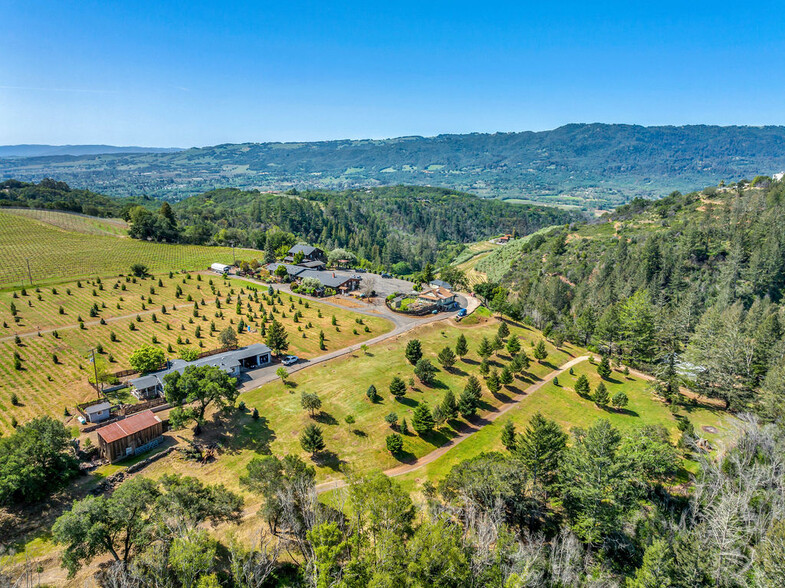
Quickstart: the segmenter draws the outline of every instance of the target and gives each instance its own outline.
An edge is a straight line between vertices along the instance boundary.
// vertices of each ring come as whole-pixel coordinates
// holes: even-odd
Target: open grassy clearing
[[[27,266],[29,262],[34,284],[50,284],[92,276],[109,276],[127,272],[132,263],[143,263],[154,273],[183,269],[187,270],[204,269],[214,262],[231,263],[233,259],[232,248],[152,243],[112,236],[65,230],[51,223],[0,210],[0,253],[4,262],[0,270],[0,288],[19,287],[24,284],[29,285]],[[262,255],[259,251],[237,249],[236,256],[249,260]],[[48,213],[65,217],[64,222],[70,222],[73,216],[66,213]],[[79,216],[80,224],[87,222]],[[105,219],[96,219],[101,223],[106,223]]]
[[[357,470],[385,469],[416,459],[439,447],[468,424],[459,417],[424,438],[412,432],[404,437],[404,451],[398,460],[385,449],[385,437],[393,431],[383,418],[394,411],[401,421],[406,418],[411,430],[412,413],[417,404],[424,401],[431,407],[440,402],[448,388],[459,397],[469,374],[478,375],[479,363],[477,348],[483,335],[492,338],[498,326],[497,320],[485,320],[475,327],[442,322],[423,326],[411,332],[371,347],[367,355],[360,351],[299,372],[292,377],[295,385],[290,388],[278,381],[241,395],[248,409],[258,408],[261,418],[255,422],[248,414],[234,413],[211,424],[212,434],[223,447],[219,457],[214,463],[201,466],[175,457],[167,457],[145,469],[145,475],[156,476],[172,470],[224,483],[235,489],[247,463],[256,453],[297,454],[310,461],[299,445],[299,434],[309,422],[317,422],[324,430],[326,452],[315,460],[319,481],[339,477],[338,468],[348,466]],[[450,373],[440,368],[436,383],[430,387],[417,383],[408,387],[403,401],[397,401],[389,392],[389,384],[396,374],[408,382],[414,370],[404,357],[405,344],[412,338],[421,340],[425,357],[437,365],[436,355],[446,345],[454,347],[460,332],[467,336],[470,352],[465,361],[459,361]],[[577,350],[569,346],[559,350],[548,344],[549,357],[541,364],[533,362],[525,379],[518,379],[511,387],[520,391],[570,358]],[[487,413],[511,401],[514,390],[502,390],[494,397],[484,386],[481,413]],[[301,391],[316,392],[322,400],[321,413],[312,420],[300,406]],[[512,325],[511,332],[519,336],[525,350],[531,355],[530,343],[541,340],[540,332]],[[365,395],[370,384],[375,385],[382,399],[372,404]],[[493,359],[496,368],[510,360],[505,352]],[[191,437],[189,432],[177,432],[178,436]],[[349,414],[354,418],[353,424],[345,421]]]
[[[170,357],[177,357],[183,348],[206,350],[220,347],[216,335],[227,326],[236,329],[241,318],[252,330],[238,335],[240,345],[263,341],[261,330],[262,311],[282,323],[289,334],[290,352],[305,357],[320,355],[319,332],[324,330],[326,347],[329,352],[391,331],[392,323],[380,317],[370,317],[284,293],[272,305],[265,286],[258,286],[259,302],[255,302],[254,285],[241,281],[189,274],[175,274],[143,279],[123,278],[83,281],[80,289],[75,282],[57,286],[55,295],[50,287],[28,290],[26,296],[3,292],[1,317],[9,326],[1,331],[6,338],[0,342],[0,430],[10,428],[12,416],[20,423],[40,414],[62,415],[66,406],[73,415],[75,404],[97,396],[86,380],[93,373],[88,353],[100,344],[105,352],[100,356],[111,372],[129,369],[128,358],[134,350],[156,338],[157,344],[166,350],[171,345]],[[35,332],[39,326],[42,334],[23,337],[19,346],[14,340],[12,326],[19,327],[19,332]],[[9,308],[13,301],[22,319],[18,324],[13,322]],[[13,358],[15,351],[22,358],[22,370],[15,369]],[[116,401],[133,401],[129,393],[111,397]],[[89,317],[89,311],[94,302],[100,309],[96,317]],[[78,328],[79,316],[85,321],[85,329]],[[242,301],[241,314],[236,313],[238,298]],[[293,316],[296,311],[303,313],[296,324]],[[19,405],[12,405],[12,394],[19,398]],[[62,316],[58,310],[61,305],[66,309]],[[197,325],[201,331],[200,339],[196,337]],[[180,297],[175,296],[178,286],[182,291]],[[193,316],[196,303],[199,316]],[[161,311],[162,305],[168,309],[165,315]],[[338,325],[331,325],[333,315]],[[110,339],[114,331],[116,342]]]
[[[676,419],[666,404],[656,398],[647,390],[650,381],[626,375],[615,369],[609,380],[605,381],[610,396],[621,390],[630,398],[628,406],[619,411],[608,408],[600,408],[590,400],[582,397],[573,391],[575,382],[582,373],[588,377],[593,391],[601,380],[596,371],[596,365],[586,361],[573,368],[573,374],[566,373],[558,378],[558,386],[551,381],[524,399],[504,416],[485,427],[436,460],[420,469],[396,478],[410,490],[427,481],[437,482],[445,476],[454,465],[487,451],[504,450],[501,441],[501,430],[508,420],[512,421],[519,432],[525,429],[531,416],[538,412],[560,424],[566,432],[575,427],[587,427],[600,418],[606,418],[615,426],[621,429],[629,429],[646,425],[662,425],[670,431],[672,442],[677,442],[680,435],[676,425]],[[707,439],[716,447],[729,435],[729,415],[723,411],[707,406],[701,405],[681,408],[680,414],[687,417],[695,426],[696,434]],[[688,470],[694,470],[696,462],[684,461],[684,467]],[[714,427],[720,432],[716,434],[703,430],[704,426]]]

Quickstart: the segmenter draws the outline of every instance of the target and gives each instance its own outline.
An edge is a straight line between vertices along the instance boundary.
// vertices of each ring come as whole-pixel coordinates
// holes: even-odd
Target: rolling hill
[[[0,177],[34,181],[49,176],[76,186],[118,196],[150,195],[175,200],[219,187],[257,188],[264,191],[292,188],[340,189],[400,184],[441,186],[488,196],[598,209],[622,204],[637,196],[654,197],[677,189],[684,192],[727,181],[785,170],[785,127],[700,126],[662,127],[598,124],[571,124],[550,131],[485,134],[440,135],[426,138],[418,136],[379,140],[344,140],[319,142],[227,144],[168,153],[60,155],[0,159]]]

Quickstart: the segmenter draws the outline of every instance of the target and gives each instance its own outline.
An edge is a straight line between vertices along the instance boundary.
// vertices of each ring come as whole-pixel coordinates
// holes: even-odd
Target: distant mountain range
[[[179,148],[161,148],[129,146],[95,145],[55,145],[33,144],[22,144],[18,145],[0,145],[0,158],[56,156],[76,156],[129,153],[169,153],[183,150]]]
[[[570,204],[585,208],[609,208],[638,197],[658,197],[675,190],[688,191],[728,181],[785,171],[785,127],[646,126],[606,124],[570,124],[550,131],[485,134],[440,135],[435,137],[405,137],[382,140],[344,140],[319,142],[229,144],[167,152],[54,155],[0,159],[0,179],[13,178],[35,182],[49,176],[78,187],[119,196],[149,195],[174,200],[220,187],[257,188],[261,190],[355,188],[399,184],[442,186],[490,197],[554,204]]]

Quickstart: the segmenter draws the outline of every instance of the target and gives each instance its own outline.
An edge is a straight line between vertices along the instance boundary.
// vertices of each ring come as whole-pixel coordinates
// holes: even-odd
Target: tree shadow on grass
[[[505,393],[501,390],[500,390],[492,395],[498,400],[503,403],[508,403],[512,402],[512,398]]]
[[[447,371],[453,375],[456,375],[461,377],[465,377],[469,374],[467,372],[463,370],[456,366],[453,366],[453,367],[447,370],[445,371]]]
[[[543,360],[540,364],[552,370],[556,370],[559,368],[551,362],[546,360]]]
[[[353,434],[359,437],[364,437],[362,438],[369,436],[363,430],[355,428],[352,431]]]
[[[512,385],[505,386],[509,392],[514,395],[523,395],[525,392],[516,386]]]
[[[255,420],[247,413],[238,418],[230,417],[224,421],[218,421],[218,426],[215,431],[215,435],[220,435],[223,440],[222,446],[227,453],[233,453],[243,450],[251,450],[261,454],[267,455],[271,454],[270,445],[276,438],[275,432],[270,428],[268,419],[264,415]],[[216,423],[215,416],[212,422]]]
[[[609,412],[627,416],[636,417],[641,416],[635,411],[630,409],[624,408],[615,408],[611,406],[602,407],[608,412]]]
[[[325,425],[337,425],[338,421],[330,414],[324,411],[320,411],[320,412],[316,414],[312,417],[315,421]]]
[[[461,361],[469,365],[479,365],[480,362],[474,359],[473,359],[465,357],[460,359],[462,360]]]
[[[414,464],[417,460],[416,456],[412,453],[408,451],[401,450],[401,451],[394,453],[393,456],[395,459],[404,464]]]
[[[330,450],[323,450],[314,455],[312,459],[316,464],[322,467],[326,467],[334,471],[341,471],[342,466],[348,462],[339,458],[338,454]]]
[[[423,384],[426,388],[433,389],[448,389],[448,386],[441,381],[442,380],[435,379],[429,384]]]
[[[447,434],[444,430],[440,429],[434,429],[434,430],[421,436],[422,439],[436,448],[440,447],[449,441],[455,434]]]
[[[418,402],[413,399],[409,398],[405,396],[402,396],[397,398],[397,400],[400,404],[413,408],[417,406]]]

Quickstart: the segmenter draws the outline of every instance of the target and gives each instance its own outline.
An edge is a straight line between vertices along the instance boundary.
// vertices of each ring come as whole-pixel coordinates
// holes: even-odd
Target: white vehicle
[[[282,360],[282,364],[286,366],[289,366],[294,364],[298,362],[299,360],[298,356],[289,355],[285,356]]]

